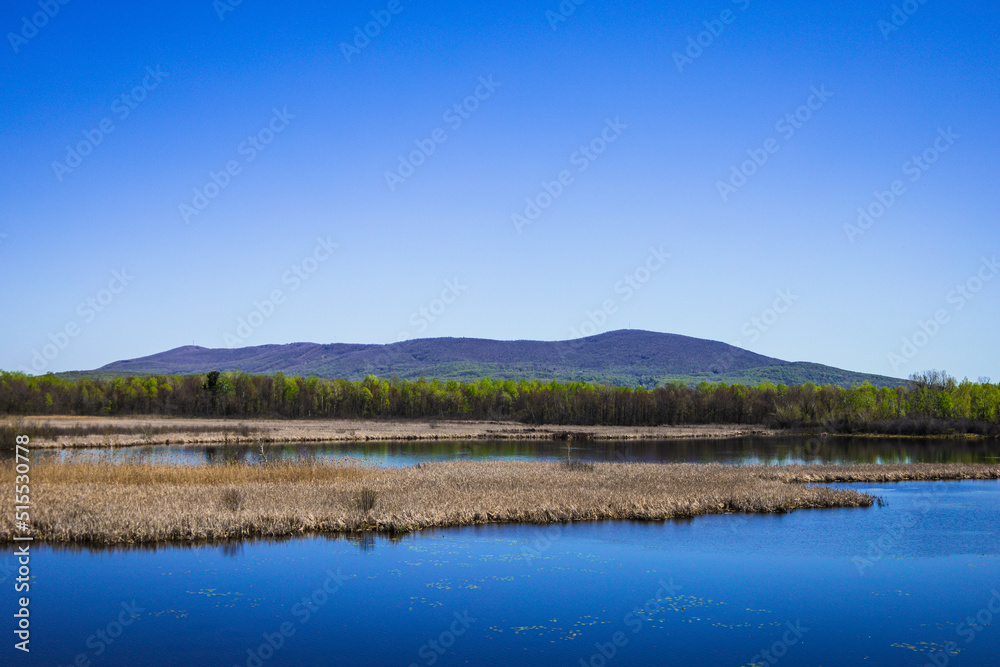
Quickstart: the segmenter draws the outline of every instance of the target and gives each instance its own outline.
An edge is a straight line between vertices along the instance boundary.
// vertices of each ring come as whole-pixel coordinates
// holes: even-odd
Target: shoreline
[[[556,523],[597,520],[661,521],[710,514],[745,513],[783,513],[800,509],[870,507],[883,499],[856,490],[831,487],[822,484],[978,479],[1000,480],[1000,464],[891,464],[752,466],[680,463],[565,463],[518,461],[448,461],[397,468],[378,468],[343,459],[329,463],[275,463],[256,466],[233,464],[198,468],[148,464],[40,463],[31,469],[32,493],[45,500],[32,508],[31,521],[35,542],[89,545],[142,545],[315,535],[347,535],[368,532],[402,534],[429,528],[455,527],[491,523]],[[13,496],[0,496],[0,542],[12,542],[15,536]],[[0,472],[0,482],[14,484],[14,470]]]
[[[399,419],[387,420],[365,419],[258,419],[146,416],[111,417],[54,415],[48,416],[0,416],[0,430],[21,433],[29,434],[33,447],[41,449],[107,448],[158,445],[248,445],[306,443],[350,443],[361,442],[522,440],[629,441],[687,439],[735,439],[747,437],[864,438],[895,440],[988,441],[998,437],[965,433],[916,435],[871,433],[841,433],[812,429],[791,429],[773,428],[758,424],[695,424],[628,427],[624,426],[533,424],[496,420]],[[13,449],[13,444],[0,442],[0,449]]]
[[[195,418],[148,416],[126,417],[52,416],[28,416],[21,418],[6,417],[0,424],[9,424],[19,419],[24,427],[46,429],[60,432],[56,437],[31,436],[31,446],[37,448],[123,447],[149,445],[245,444],[389,441],[442,440],[656,440],[713,438],[722,439],[752,436],[781,436],[784,432],[759,425],[718,424],[638,427],[565,425],[531,425],[512,421],[456,420],[338,420],[326,419],[260,420],[225,418]]]

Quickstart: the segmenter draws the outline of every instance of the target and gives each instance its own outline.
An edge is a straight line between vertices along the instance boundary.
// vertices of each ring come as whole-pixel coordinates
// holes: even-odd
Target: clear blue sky
[[[0,368],[38,372],[86,369],[191,343],[209,347],[295,342],[392,342],[401,337],[458,336],[555,340],[626,327],[718,339],[764,354],[898,376],[936,367],[962,377],[1000,379],[1000,278],[989,262],[1000,253],[1000,123],[1000,9],[993,3],[910,2],[893,24],[893,1],[838,5],[810,1],[568,2],[541,0],[494,3],[371,2],[213,3],[68,2],[49,18],[37,2],[15,0],[0,9],[0,96],[0,281]]]

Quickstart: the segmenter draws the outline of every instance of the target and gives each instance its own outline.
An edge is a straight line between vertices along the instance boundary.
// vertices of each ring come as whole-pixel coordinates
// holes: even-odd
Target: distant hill
[[[438,338],[410,340],[386,345],[298,343],[227,349],[186,346],[140,358],[113,362],[95,371],[62,374],[68,376],[163,374],[197,374],[215,370],[240,370],[246,373],[300,375],[359,380],[370,374],[406,379],[429,378],[468,380],[483,378],[582,381],[649,387],[676,380],[691,384],[706,381],[757,385],[765,381],[788,384],[814,383],[853,386],[867,381],[876,386],[898,386],[902,379],[853,372],[813,363],[781,361],[719,342],[678,335],[636,330],[620,330],[568,341],[506,341],[466,338]]]

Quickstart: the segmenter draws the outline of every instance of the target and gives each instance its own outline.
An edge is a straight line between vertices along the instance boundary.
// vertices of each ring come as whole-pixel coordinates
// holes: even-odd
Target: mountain
[[[297,343],[226,349],[185,346],[145,357],[113,362],[95,371],[65,375],[201,374],[213,370],[238,370],[253,374],[312,375],[331,378],[361,379],[370,374],[386,377],[470,380],[483,378],[603,382],[616,385],[651,386],[676,380],[692,384],[702,381],[753,384],[767,381],[788,384],[812,383],[851,386],[867,381],[876,386],[897,386],[904,381],[895,378],[858,373],[813,363],[783,361],[719,342],[678,335],[636,330],[620,330],[568,341],[504,341],[468,338],[435,338],[410,340],[386,345]]]

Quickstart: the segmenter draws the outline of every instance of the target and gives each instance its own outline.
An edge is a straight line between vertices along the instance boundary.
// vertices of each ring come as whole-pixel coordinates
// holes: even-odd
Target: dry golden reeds
[[[373,510],[378,496],[377,492],[369,487],[362,487],[355,498],[355,505],[360,512],[367,513]]]
[[[236,464],[192,467],[144,464],[43,463],[32,467],[32,521],[35,538],[52,542],[114,544],[207,540],[259,536],[274,537],[313,533],[346,533],[371,530],[399,533],[425,528],[501,522],[541,523],[604,519],[656,520],[726,512],[783,512],[807,508],[871,506],[873,497],[851,490],[802,485],[819,482],[877,482],[932,479],[1000,479],[1000,466],[980,464],[818,465],[770,467],[694,464],[596,463],[591,467],[528,461],[452,461],[401,468],[372,468],[347,459],[328,462],[283,462],[256,466]],[[0,541],[8,541],[15,535],[11,494],[0,495]],[[13,470],[0,472],[0,484],[13,484]],[[229,502],[221,500],[230,489],[239,494]]]
[[[219,499],[220,506],[232,512],[237,512],[242,508],[244,501],[242,490],[235,488],[228,488],[223,491]]]

